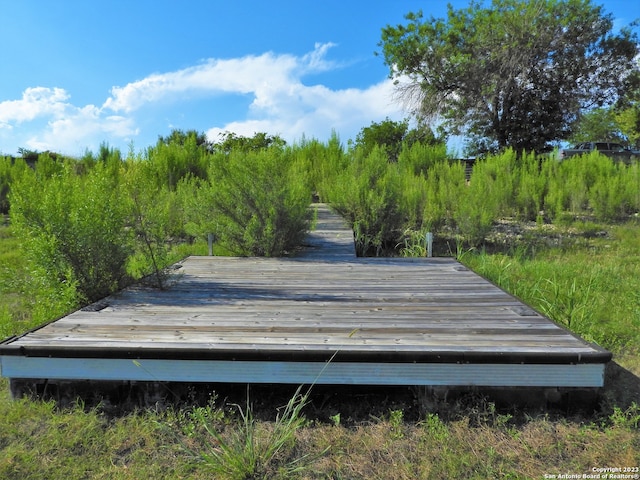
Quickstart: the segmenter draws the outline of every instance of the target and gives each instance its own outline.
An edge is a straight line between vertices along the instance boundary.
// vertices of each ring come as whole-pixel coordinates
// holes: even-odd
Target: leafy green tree
[[[102,142],[99,147],[99,152],[96,160],[105,163],[111,161],[122,161],[122,156],[120,150],[116,148],[109,146],[107,142]]]
[[[572,143],[577,143],[589,141],[612,141],[625,143],[626,139],[622,133],[615,110],[612,108],[597,108],[586,112],[580,116],[574,127],[573,133],[569,139]]]
[[[409,120],[406,119],[400,122],[389,120],[391,119],[387,118],[381,122],[372,122],[370,126],[364,128],[357,134],[355,144],[356,148],[360,148],[365,156],[369,155],[376,146],[381,148],[387,155],[388,159],[393,162],[397,161],[403,147],[410,147],[417,142],[430,145],[434,145],[441,142],[437,139],[430,128],[425,125],[419,125],[417,128],[409,129]]]
[[[18,149],[18,154],[26,161],[30,161],[34,162],[37,161],[39,153],[35,150],[31,150],[21,147],[19,148]]]
[[[449,6],[447,19],[424,19],[422,12],[407,14],[407,25],[387,26],[383,31],[380,46],[391,77],[396,79],[400,95],[419,118],[440,118],[449,134],[465,134],[471,138],[477,150],[493,150],[511,147],[518,151],[527,150],[544,151],[555,140],[567,138],[573,121],[581,110],[614,103],[639,73],[635,58],[638,53],[637,35],[629,28],[613,34],[613,17],[587,0],[493,0],[489,7],[474,1],[466,8],[457,10]]]
[[[213,151],[229,154],[233,151],[253,151],[260,150],[271,147],[285,147],[286,141],[277,135],[273,136],[263,132],[255,133],[253,137],[249,137],[238,135],[232,132],[226,132],[220,135],[221,139],[219,142],[213,144]]]
[[[616,121],[618,126],[630,145],[640,149],[640,77],[634,87],[628,90],[627,94],[616,107]],[[640,57],[637,64],[640,66]]]
[[[626,138],[630,145],[636,148],[640,148],[640,102],[637,103],[617,112],[615,116],[617,124],[621,132]]]
[[[402,148],[402,143],[408,131],[408,121],[396,122],[388,118],[383,121],[378,123],[372,122],[369,127],[365,127],[357,134],[355,143],[356,147],[363,149],[363,154],[368,155],[378,145],[387,155],[389,161],[396,161]]]
[[[575,142],[605,140],[616,141],[636,148],[640,148],[640,78],[634,88],[629,89],[624,96],[613,106],[592,109],[580,115],[574,125],[574,131],[569,141]]]
[[[184,131],[180,129],[174,129],[167,137],[159,136],[158,142],[167,145],[174,144],[181,145],[185,145],[189,142],[194,142],[198,147],[202,147],[209,149],[211,145],[204,133],[198,132],[195,130]]]

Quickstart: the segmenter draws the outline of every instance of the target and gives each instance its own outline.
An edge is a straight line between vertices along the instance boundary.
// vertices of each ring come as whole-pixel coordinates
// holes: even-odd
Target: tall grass
[[[259,468],[247,471],[217,470],[218,459],[209,457],[214,451],[221,455],[222,446],[216,443],[217,434],[228,447],[237,439],[240,453],[245,449],[245,421],[232,404],[218,401],[204,407],[189,405],[130,411],[111,416],[100,409],[88,408],[80,403],[61,409],[53,402],[9,399],[5,380],[0,382],[0,477],[7,480],[109,478],[215,479],[252,478],[318,479],[337,478],[431,479],[452,478],[542,478],[546,473],[591,473],[594,465],[638,465],[639,406],[619,407],[599,417],[556,416],[552,413],[501,411],[483,399],[468,399],[419,414],[413,410],[410,397],[394,396],[396,392],[386,392],[387,397],[344,394],[343,401],[337,402],[335,396],[313,398],[314,404],[307,405],[308,418],[295,429],[295,436],[287,435],[282,449]],[[277,427],[273,418],[252,417],[250,430],[255,446],[271,438]],[[339,412],[343,422],[329,421],[329,415],[336,417]],[[360,415],[351,414],[355,409],[369,413]],[[213,430],[208,434],[205,425]]]
[[[287,478],[306,471],[312,462],[321,456],[323,452],[318,454],[314,453],[295,454],[296,433],[308,423],[302,413],[303,408],[308,404],[310,392],[302,393],[301,386],[290,399],[286,405],[280,409],[274,422],[270,424],[260,422],[255,418],[248,397],[246,407],[236,406],[240,417],[239,423],[222,431],[211,422],[211,417],[205,414],[207,410],[197,410],[193,418],[203,427],[212,441],[207,443],[206,448],[194,454],[204,465],[204,470],[210,471],[217,478],[224,478],[229,480]]]
[[[570,241],[567,245],[540,250],[533,256],[525,254],[523,250],[516,250],[511,254],[490,255],[482,252],[467,252],[460,257],[461,261],[559,323],[584,337],[620,354],[630,351],[637,351],[640,340],[640,238],[637,225],[610,226],[610,238],[592,238],[580,244]]]

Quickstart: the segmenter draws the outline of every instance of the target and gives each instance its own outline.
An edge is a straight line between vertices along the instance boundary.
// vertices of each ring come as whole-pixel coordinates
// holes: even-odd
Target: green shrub
[[[5,215],[9,213],[10,207],[10,203],[9,198],[12,184],[28,167],[25,161],[20,158],[14,159],[10,157],[0,157],[0,215]]]
[[[423,226],[426,230],[434,232],[439,230],[447,224],[453,224],[454,213],[456,212],[463,198],[465,192],[468,188],[466,183],[465,170],[463,165],[457,162],[451,163],[447,161],[435,163],[427,173],[426,179],[427,199],[425,207],[423,211]]]
[[[548,190],[545,200],[545,208],[553,219],[560,221],[564,218],[572,218],[582,215],[593,215],[598,220],[608,221],[625,219],[628,215],[636,213],[640,208],[640,171],[637,164],[627,165],[616,163],[606,156],[594,152],[588,155],[575,157],[554,166],[543,172],[548,177]]]
[[[598,175],[589,191],[589,204],[596,218],[601,221],[618,220],[623,219],[630,214],[638,211],[637,207],[638,189],[640,185],[638,178],[638,165],[628,166],[622,163],[614,163],[610,159],[600,161]]]
[[[517,170],[515,153],[509,150],[500,155],[492,156],[475,164],[468,188],[462,190],[460,197],[453,216],[459,232],[464,239],[473,245],[481,244],[496,218],[515,213],[513,203],[515,178]]]
[[[126,230],[127,214],[126,206],[120,195],[121,189],[114,171],[109,165],[99,165],[86,176],[79,176],[73,173],[71,164],[59,168],[46,161],[38,164],[36,171],[26,170],[16,182],[11,194],[11,220],[15,232],[22,240],[26,253],[34,265],[36,274],[43,284],[51,286],[54,292],[59,284],[74,285],[81,300],[91,301],[99,299],[121,286],[126,278],[126,260],[131,251],[131,244]]]
[[[446,145],[442,144],[432,145],[417,142],[412,144],[410,148],[404,148],[401,152],[398,158],[398,163],[401,169],[416,176],[424,175],[437,164],[447,160]]]
[[[126,176],[123,201],[126,201],[129,218],[128,224],[135,240],[136,254],[129,262],[129,270],[136,278],[152,272],[154,285],[159,288],[164,288],[166,279],[166,268],[170,262],[169,257],[171,242],[176,242],[182,239],[184,235],[182,211],[180,211],[177,192],[170,190],[168,185],[156,186],[153,169],[149,162],[138,161],[129,163]]]
[[[237,255],[270,256],[280,256],[291,251],[301,244],[306,236],[310,215],[309,207],[311,196],[307,180],[299,173],[304,170],[293,158],[284,154],[281,148],[273,147],[268,149],[244,152],[232,152],[228,155],[218,154],[213,157],[209,173],[209,183],[202,186],[212,190],[199,196],[210,201],[207,217],[197,220],[202,224],[215,224],[216,241],[222,243],[228,250]]]
[[[428,205],[428,195],[427,182],[424,176],[404,175],[399,174],[398,183],[398,188],[400,195],[397,201],[398,207],[403,217],[404,229],[421,230],[425,224],[424,219],[424,212]]]
[[[9,211],[9,203],[8,196],[11,183],[13,163],[11,157],[0,157],[0,214],[7,214]]]
[[[631,215],[640,213],[640,163],[636,162],[630,165],[629,165],[624,168],[624,174],[620,184],[620,189],[622,193],[627,209],[625,213]]]
[[[160,187],[164,186],[172,190],[176,188],[181,179],[188,177],[206,178],[208,156],[205,148],[197,143],[198,139],[195,133],[182,138],[181,142],[175,141],[164,142],[160,141],[153,147],[148,149],[146,153],[147,160],[150,165],[150,173],[155,177],[156,185]]]
[[[336,209],[344,215],[353,226],[356,242],[356,248],[360,255],[381,255],[385,249],[394,247],[402,237],[405,225],[405,218],[401,211],[399,201],[402,195],[401,175],[397,164],[388,162],[385,150],[375,146],[369,155],[361,156],[357,150],[350,165],[337,177],[329,194],[329,199]]]
[[[525,220],[540,220],[539,216],[543,210],[545,197],[548,187],[548,176],[549,168],[556,161],[549,159],[540,159],[534,154],[523,154],[518,163],[518,169],[516,173],[515,196],[515,205],[518,217]]]
[[[184,222],[183,227],[186,235],[202,241],[206,241],[208,236],[217,230],[217,218],[213,210],[214,200],[214,191],[210,184],[207,180],[202,180],[195,178],[189,177],[181,180],[178,184],[176,191],[178,203],[183,214]]]
[[[289,149],[289,155],[293,156],[299,164],[306,171],[305,175],[311,192],[315,193],[320,201],[327,201],[328,193],[333,187],[335,180],[348,166],[350,162],[349,156],[344,150],[337,135],[334,133],[328,142],[324,144],[316,140],[305,140]]]

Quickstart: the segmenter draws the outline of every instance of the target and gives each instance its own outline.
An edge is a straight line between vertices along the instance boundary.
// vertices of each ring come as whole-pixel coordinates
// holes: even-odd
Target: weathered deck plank
[[[447,371],[460,374],[450,382],[458,386],[469,373],[468,364],[486,364],[484,377],[474,377],[473,384],[495,385],[495,374],[509,364],[512,369],[505,376],[505,386],[526,384],[528,379],[512,380],[526,370],[522,365],[536,365],[531,375],[543,375],[540,365],[557,367],[569,377],[579,370],[580,380],[566,378],[566,385],[598,386],[610,353],[575,336],[450,258],[414,259],[376,259],[355,257],[352,234],[340,218],[319,206],[317,227],[305,252],[293,258],[190,257],[181,262],[173,286],[164,292],[138,285],[102,300],[98,308],[80,310],[27,334],[0,344],[0,359],[4,376],[32,377],[87,374],[87,365],[100,360],[105,361],[95,373],[96,378],[111,378],[123,360],[150,361],[161,370],[173,369],[171,362],[200,369],[200,381],[221,381],[229,376],[219,370],[230,361],[264,362],[260,368],[252,363],[253,381],[298,382],[300,376],[285,377],[292,364],[307,363],[309,377],[318,373],[317,366],[332,359],[330,379],[351,365],[354,369],[342,383],[369,383],[376,370],[398,378],[379,378],[379,383],[407,382],[401,368],[417,364],[451,364]],[[432,384],[438,368],[430,366],[420,370],[427,375],[419,384]],[[530,378],[531,384],[556,384],[559,373],[546,379]],[[210,377],[199,362],[210,361]],[[357,373],[368,365],[370,370],[358,380]],[[571,368],[580,365],[590,365],[588,372]],[[58,365],[61,371],[46,370],[48,365]],[[76,373],[67,373],[73,366],[76,358]],[[135,375],[136,368],[125,375]]]

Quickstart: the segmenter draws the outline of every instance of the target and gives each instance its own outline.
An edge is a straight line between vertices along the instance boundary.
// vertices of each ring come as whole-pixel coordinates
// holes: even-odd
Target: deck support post
[[[209,256],[213,256],[213,249],[214,235],[213,233],[209,233],[208,236],[208,248]]]

